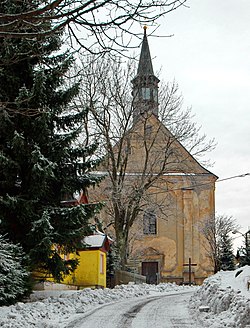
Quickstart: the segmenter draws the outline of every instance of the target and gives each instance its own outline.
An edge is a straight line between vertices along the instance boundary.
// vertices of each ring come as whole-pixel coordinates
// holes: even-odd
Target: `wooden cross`
[[[190,257],[189,259],[189,263],[187,264],[183,264],[183,266],[188,266],[189,268],[189,285],[191,285],[192,281],[191,280],[192,266],[197,266],[197,264],[193,263],[192,262]]]

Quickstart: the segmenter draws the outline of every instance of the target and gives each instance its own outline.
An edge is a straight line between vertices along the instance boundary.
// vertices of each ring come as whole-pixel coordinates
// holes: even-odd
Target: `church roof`
[[[141,51],[138,68],[137,73],[137,75],[144,76],[154,75],[153,67],[150,52],[147,37],[146,31],[147,27],[145,25],[144,28],[144,35],[142,43]]]

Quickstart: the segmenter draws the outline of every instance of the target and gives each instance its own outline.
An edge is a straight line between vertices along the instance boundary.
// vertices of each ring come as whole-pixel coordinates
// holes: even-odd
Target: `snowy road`
[[[188,328],[186,327],[198,328],[198,327],[189,315],[187,307],[189,299],[192,296],[193,292],[182,292],[171,294],[158,296],[154,296],[132,299],[106,305],[91,311],[85,315],[81,315],[66,326],[68,328],[150,328],[154,327],[161,328]]]
[[[250,293],[246,284],[250,277],[250,266],[246,266],[233,271],[221,271],[205,280],[204,284],[200,287],[190,286],[178,286],[174,284],[160,284],[156,285],[138,284],[119,285],[112,289],[87,289],[76,291],[52,290],[34,292],[27,303],[19,302],[14,305],[0,307],[0,328],[7,328],[43,328],[47,327],[54,328],[99,328],[103,327],[116,328],[197,328],[206,327],[213,328],[234,327],[247,327],[250,323],[249,319],[250,303]],[[192,314],[199,323],[195,323],[190,317],[187,308],[190,297],[192,298],[190,303],[192,310]],[[203,305],[210,307],[208,312],[199,312],[199,308]]]

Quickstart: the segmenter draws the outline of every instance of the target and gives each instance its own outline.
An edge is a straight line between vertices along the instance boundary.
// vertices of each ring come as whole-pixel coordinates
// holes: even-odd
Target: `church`
[[[205,278],[213,273],[213,266],[210,260],[206,241],[201,232],[201,227],[204,222],[215,215],[215,199],[214,195],[217,176],[206,169],[192,156],[169,129],[166,123],[159,114],[159,80],[154,73],[146,31],[145,27],[139,62],[136,76],[132,79],[133,111],[133,123],[125,137],[127,142],[119,156],[127,159],[122,162],[126,169],[122,175],[124,182],[119,192],[128,198],[128,206],[123,212],[124,217],[133,210],[136,212],[136,219],[130,222],[123,221],[122,225],[129,224],[130,232],[126,240],[126,266],[128,270],[146,276],[147,283],[173,282],[184,284],[190,283],[201,284]],[[110,174],[105,180],[90,198],[94,199],[98,194],[107,197],[112,193],[110,186],[112,177]],[[100,215],[108,228],[106,232],[112,236],[112,213],[105,205]],[[134,207],[133,202],[141,190],[144,186],[144,192],[140,196],[140,206]],[[106,170],[104,165],[101,171]],[[113,145],[115,149],[119,145]]]

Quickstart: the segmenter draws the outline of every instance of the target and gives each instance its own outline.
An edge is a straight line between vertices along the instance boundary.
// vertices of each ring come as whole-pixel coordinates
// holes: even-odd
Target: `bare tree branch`
[[[87,1],[73,0],[46,0],[40,1],[40,5],[37,7],[31,4],[27,7],[26,11],[15,13],[0,12],[0,37],[17,38],[39,38],[48,36],[62,30],[63,28],[68,27],[68,34],[78,42],[83,37],[74,31],[78,29],[84,36],[85,40],[91,38],[95,41],[87,48],[92,49],[96,42],[103,48],[110,49],[109,43],[120,47],[125,45],[124,40],[124,34],[136,35],[136,32],[131,30],[134,23],[147,24],[153,24],[159,17],[163,16],[185,4],[187,0],[176,0],[172,1],[166,0],[149,1],[143,0],[136,0],[132,1],[124,0],[91,0]],[[6,4],[6,0],[2,0],[2,8]],[[45,22],[49,22],[45,28],[43,27]],[[25,1],[21,0],[20,4]]]
[[[224,236],[229,236],[229,234],[239,229],[235,219],[231,216],[221,215],[217,215],[214,217],[210,217],[205,220],[199,228],[205,239],[204,245],[207,252],[207,255],[210,259],[213,265],[215,273],[221,269],[220,256],[221,258],[221,246],[222,240]]]

